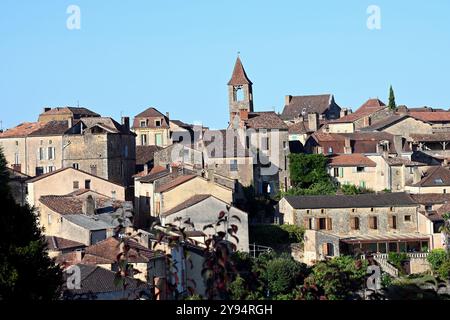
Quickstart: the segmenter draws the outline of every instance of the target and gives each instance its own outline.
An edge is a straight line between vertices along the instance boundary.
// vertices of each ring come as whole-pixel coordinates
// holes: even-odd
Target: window
[[[161,120],[155,120],[155,125],[156,127],[160,127],[161,125]]]
[[[91,165],[90,168],[91,174],[96,176],[97,174],[97,166],[95,165]]]
[[[78,170],[79,168],[79,164],[77,163],[73,163],[73,168]]]
[[[287,142],[285,141],[283,141],[283,149],[285,149],[287,145]]]
[[[389,211],[392,212],[396,211],[395,210],[395,207],[390,207]]]
[[[244,99],[244,93],[242,87],[243,86],[237,86],[235,87],[234,88],[234,100],[237,101],[243,101]]]
[[[359,217],[352,217],[350,223],[351,230],[359,230],[360,228],[360,222]]]
[[[333,154],[333,149],[334,148],[330,147],[328,149],[328,154]]]
[[[310,212],[309,208],[308,210],[307,208],[306,213],[309,214]]]
[[[246,136],[246,148],[249,149],[250,147],[250,137],[248,136]]]
[[[266,151],[270,150],[269,149],[270,142],[269,137],[263,137],[262,142],[262,150]]]
[[[405,222],[411,222],[411,215],[405,215],[404,218]]]
[[[373,207],[369,210],[372,212],[374,212],[374,208]]]
[[[146,121],[145,120],[141,120],[140,123],[140,127],[146,127]]]
[[[16,165],[20,164],[19,153],[15,153],[14,160],[15,158],[14,162],[15,160],[14,164]]]
[[[53,166],[48,166],[47,170],[48,168],[48,171],[46,172],[50,173],[54,171],[55,171],[55,167]]]
[[[321,212],[322,214],[325,213],[325,209],[321,209]]]
[[[50,213],[47,215],[48,222],[49,226],[52,222],[52,217]]]
[[[52,140],[49,140],[49,144],[52,144]]]
[[[44,160],[44,150],[41,146],[39,149],[39,160]]]
[[[150,204],[150,197],[149,192],[146,192],[145,203],[148,207]]]
[[[15,144],[17,147],[19,143],[17,142],[19,141],[15,141]]]
[[[156,135],[155,133],[155,144],[158,146],[162,146],[162,135],[161,133],[157,133]]]
[[[378,221],[377,217],[373,216],[369,217],[369,228],[372,229],[376,229],[374,230],[378,229]]]
[[[55,158],[55,148],[53,147],[48,147],[48,160],[54,160]]]
[[[363,167],[356,167],[356,171],[359,172],[364,172],[365,170],[365,168]]]
[[[332,243],[323,243],[322,246],[322,251],[324,256],[334,256],[334,248]]]
[[[304,228],[310,230],[312,230],[313,226],[313,222],[312,218],[306,218],[305,216],[304,221]]]
[[[366,184],[365,181],[360,181],[360,182],[359,186],[364,189],[366,188]]]
[[[428,211],[432,211],[432,205],[425,205],[425,210]]]
[[[443,193],[446,194],[446,189],[443,189]]]
[[[158,202],[160,201],[156,202],[156,214],[159,215],[160,213],[160,202]]]
[[[397,217],[394,215],[390,216],[389,217],[389,227],[392,229],[397,229]]]
[[[237,160],[231,160],[230,165],[230,171],[238,171],[238,165]]]
[[[79,189],[79,181],[73,181],[73,189],[75,190]]]
[[[436,178],[438,179],[434,179],[434,184],[443,184],[443,179],[441,178]]]
[[[142,134],[141,137],[141,145],[147,145],[147,136],[146,134]]]
[[[91,180],[85,180],[85,189],[90,189],[91,185]]]
[[[318,222],[317,229],[320,230],[325,230],[327,229],[326,222],[326,218],[318,218]]]
[[[116,191],[111,191],[111,198],[114,200],[116,200]]]
[[[335,177],[339,177],[339,167],[338,169],[337,167],[333,169],[333,176]]]
[[[352,211],[352,213],[355,213],[357,211],[356,208],[353,208]]]
[[[36,174],[34,175],[39,176],[43,174],[44,174],[44,168],[42,167],[36,167],[35,172],[36,170]]]

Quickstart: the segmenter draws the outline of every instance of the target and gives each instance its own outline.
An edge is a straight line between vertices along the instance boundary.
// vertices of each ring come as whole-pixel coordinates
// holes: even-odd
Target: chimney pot
[[[130,129],[130,118],[128,117],[122,117],[122,124],[128,132]]]
[[[166,112],[166,116],[169,120],[170,118],[170,113],[168,112]]]
[[[291,95],[286,95],[285,98],[285,105],[289,105],[291,101],[292,97]]]

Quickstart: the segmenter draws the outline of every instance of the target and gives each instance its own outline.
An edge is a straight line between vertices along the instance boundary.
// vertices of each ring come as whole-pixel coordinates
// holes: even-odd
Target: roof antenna
[[[237,52],[238,57],[240,57],[240,51]]]
[[[79,107],[79,100],[77,100],[77,107]]]

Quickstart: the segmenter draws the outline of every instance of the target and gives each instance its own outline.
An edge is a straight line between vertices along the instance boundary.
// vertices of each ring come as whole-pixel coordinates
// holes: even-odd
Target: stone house
[[[351,133],[368,126],[385,118],[390,116],[392,113],[383,102],[378,99],[369,99],[360,107],[354,112],[340,118],[336,120],[329,122],[326,126],[327,132],[334,133]]]
[[[151,107],[142,112],[135,116],[133,124],[133,130],[136,134],[136,146],[154,145],[162,147],[165,147],[171,144],[170,129],[170,125],[169,118],[168,114],[164,115],[155,108]]]
[[[64,254],[85,248],[86,246],[85,244],[75,241],[70,240],[55,236],[46,236],[45,238],[47,243],[48,253],[48,254],[50,258],[54,258]]]
[[[9,182],[8,184],[10,188],[13,197],[17,204],[21,205],[22,206],[26,204],[27,194],[27,185],[26,181],[31,178],[29,176],[14,170],[10,168],[6,168],[9,175]]]
[[[420,180],[415,183],[412,181],[405,186],[405,191],[412,193],[436,193],[445,194],[450,191],[450,173],[449,168],[442,166],[433,166],[424,172]]]
[[[63,137],[63,167],[71,167],[76,168],[116,183],[126,186],[131,186],[133,182],[133,176],[135,172],[136,159],[135,138],[135,134],[130,131],[129,122],[129,118],[124,117],[121,125],[111,118],[103,117],[92,118],[83,118],[74,125]]]
[[[40,226],[44,228],[44,234],[48,236],[54,236],[88,245],[94,244],[116,234],[114,230],[120,223],[118,219],[122,219],[125,226],[131,226],[132,220],[132,204],[127,202],[118,201],[97,193],[90,190],[81,190],[62,196],[50,195],[40,196],[38,209]]]
[[[430,235],[418,232],[418,219],[417,204],[407,193],[381,193],[379,194],[363,194],[351,196],[344,195],[332,196],[287,196],[281,199],[279,206],[280,215],[284,223],[302,226],[308,231],[305,237],[305,261],[309,262],[322,259],[328,256],[334,256],[342,254],[350,254],[400,252],[418,252],[430,248]]]
[[[217,198],[209,194],[197,194],[188,199],[169,210],[165,211],[161,214],[161,221],[163,226],[167,223],[177,225],[178,218],[185,222],[188,218],[193,225],[182,225],[182,227],[186,227],[186,231],[204,230],[204,231],[206,235],[212,235],[220,231],[224,231],[228,235],[227,228],[233,224],[238,227],[237,235],[239,242],[228,236],[228,240],[236,245],[238,250],[248,252],[249,250],[248,220],[247,213],[232,206],[230,207],[228,203]],[[224,212],[228,216],[228,221],[217,227],[211,228],[205,230],[202,228],[213,223],[219,219],[220,212]],[[232,216],[236,216],[240,219],[233,219]]]
[[[120,201],[125,201],[125,187],[91,174],[71,167],[61,169],[27,180],[27,187],[28,191],[27,202],[32,206],[38,206],[41,196],[50,195],[66,195],[72,192],[84,189],[88,189]]]

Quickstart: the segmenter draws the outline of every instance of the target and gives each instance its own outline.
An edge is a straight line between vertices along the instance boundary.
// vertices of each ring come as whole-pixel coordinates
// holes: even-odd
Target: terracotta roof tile
[[[240,57],[237,57],[233,71],[232,76],[229,82],[228,81],[228,85],[251,85],[252,83],[249,79],[246,73],[242,63]]]
[[[410,116],[422,121],[429,122],[450,122],[450,112],[448,111],[437,111],[435,112],[410,112],[408,113]]]
[[[289,128],[285,123],[275,112],[270,111],[268,112],[252,112],[248,114],[248,120],[245,121],[247,127],[255,129],[278,129],[285,130]]]
[[[45,125],[44,123],[36,122],[24,122],[13,128],[7,130],[1,133],[0,134],[0,138],[25,137],[44,126]]]
[[[49,110],[41,114],[42,115],[56,115],[69,114],[75,116],[77,116],[77,118],[82,117],[90,116],[95,117],[99,117],[100,115],[86,108],[82,107],[57,107]]]
[[[170,181],[164,184],[157,187],[155,191],[158,193],[162,193],[170,190],[180,185],[197,177],[199,177],[195,175],[181,175]]]
[[[167,216],[180,211],[184,209],[188,208],[198,203],[203,201],[212,196],[209,194],[199,194],[190,198],[178,205],[173,208],[162,213],[162,216]]]
[[[412,186],[419,187],[433,187],[446,186],[450,186],[450,171],[449,169],[442,166],[436,166],[427,170],[424,174],[423,178],[417,183],[412,185]]]
[[[359,108],[354,112],[332,122],[333,123],[342,123],[353,122],[366,116],[368,116],[376,112],[385,108],[386,106],[381,100],[377,99],[369,99]]]
[[[362,167],[376,167],[376,163],[367,157],[362,154],[355,153],[353,154],[347,154],[337,155],[329,157],[329,165],[333,167],[357,166]]]
[[[154,153],[162,149],[163,148],[155,145],[149,145],[147,146],[136,146],[136,164],[138,165],[142,165],[146,164],[154,159]]]
[[[85,247],[85,245],[81,243],[67,239],[59,237],[53,236],[46,236],[45,239],[46,237],[47,246],[49,250],[57,250],[74,249],[78,248]]]

